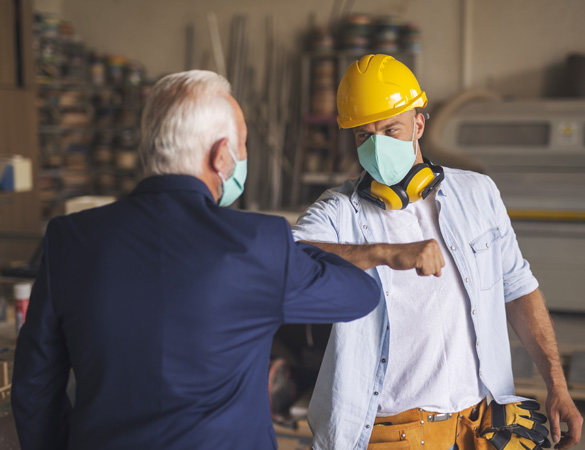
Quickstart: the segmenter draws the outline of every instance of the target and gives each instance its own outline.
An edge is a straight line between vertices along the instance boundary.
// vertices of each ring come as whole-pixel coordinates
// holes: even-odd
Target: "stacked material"
[[[336,87],[337,83],[336,66],[335,59],[324,57],[314,61],[312,68],[312,77],[310,109],[311,114],[327,116],[328,115],[334,115],[336,112]]]
[[[347,18],[341,32],[340,44],[343,49],[353,52],[365,54],[369,52],[370,44],[370,39],[372,32],[373,19],[369,15],[363,14],[350,14]]]
[[[421,48],[421,33],[418,25],[411,23],[401,24],[396,17],[389,15],[374,17],[364,14],[350,14],[345,20],[341,27],[338,48],[350,52],[359,54],[376,53],[392,54],[400,51],[419,52]]]
[[[398,51],[399,47],[399,40],[401,27],[393,16],[383,16],[376,19],[375,25],[373,30],[372,39],[372,49],[374,53],[392,54]]]
[[[309,49],[314,52],[325,53],[330,52],[330,53],[334,52],[335,48],[335,40],[333,36],[329,27],[317,27],[313,32],[309,44]]]
[[[85,77],[85,58],[84,47],[78,36],[74,35],[71,23],[60,19],[58,15],[48,13],[42,14],[35,14],[34,23],[34,35],[33,48],[35,53],[36,69],[36,82],[41,85],[50,85],[57,82],[61,84],[80,83]]]
[[[401,44],[401,48],[405,51],[416,53],[421,52],[421,33],[420,29],[418,25],[412,23],[408,23],[403,26],[401,30],[401,36],[400,40]]]
[[[89,194],[125,195],[135,186],[141,174],[137,162],[137,150],[139,139],[140,117],[145,98],[155,80],[145,80],[145,71],[141,64],[124,56],[98,53],[88,50],[76,34],[72,23],[62,20],[58,15],[39,13],[35,15],[34,34],[35,61],[37,68],[36,82],[39,86],[37,104],[39,115],[39,137],[41,160],[39,179],[44,220],[64,212],[63,203],[68,197]]]

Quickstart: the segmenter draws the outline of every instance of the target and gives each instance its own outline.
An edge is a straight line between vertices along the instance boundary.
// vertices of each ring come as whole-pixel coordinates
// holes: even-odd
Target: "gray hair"
[[[157,82],[149,95],[142,115],[140,152],[146,175],[167,174],[187,174],[196,176],[200,175],[204,159],[209,153],[214,143],[223,138],[227,138],[231,148],[237,148],[238,138],[234,112],[233,108],[227,97],[231,90],[229,82],[223,77],[213,72],[200,70],[194,70],[168,75]]]

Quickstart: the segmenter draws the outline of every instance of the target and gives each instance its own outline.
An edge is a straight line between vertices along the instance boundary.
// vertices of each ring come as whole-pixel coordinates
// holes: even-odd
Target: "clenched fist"
[[[418,275],[425,276],[433,275],[438,277],[441,276],[441,270],[445,265],[444,259],[438,243],[435,239],[428,240],[404,244],[386,244],[382,247],[382,251],[386,253],[385,264],[396,270],[403,270],[416,269]]]

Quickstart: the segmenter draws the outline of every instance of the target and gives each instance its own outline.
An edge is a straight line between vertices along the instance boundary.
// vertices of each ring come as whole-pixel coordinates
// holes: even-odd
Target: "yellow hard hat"
[[[426,93],[421,90],[417,79],[408,67],[391,56],[380,54],[363,56],[359,61],[355,61],[347,70],[340,83],[337,93],[338,123],[341,128],[351,128],[391,117],[413,108],[424,108],[427,103]]]

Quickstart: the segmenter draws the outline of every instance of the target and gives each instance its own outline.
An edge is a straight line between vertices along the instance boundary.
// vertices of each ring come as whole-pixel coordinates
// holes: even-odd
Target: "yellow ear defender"
[[[444,178],[444,172],[442,166],[435,166],[425,159],[424,163],[418,164],[412,167],[403,180],[398,184],[391,186],[384,185],[375,180],[367,173],[358,186],[358,195],[363,198],[375,204],[382,209],[387,210],[400,210],[405,208],[410,203],[426,198],[440,183]]]
[[[404,208],[409,202],[408,194],[399,185],[391,186],[387,186],[372,179],[370,186],[370,194],[383,203],[384,207],[383,209],[394,210],[399,210]]]

